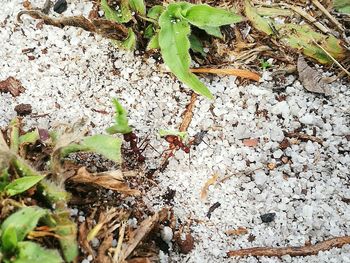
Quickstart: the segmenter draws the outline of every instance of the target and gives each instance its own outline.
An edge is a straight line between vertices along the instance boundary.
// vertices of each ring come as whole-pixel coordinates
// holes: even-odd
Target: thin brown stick
[[[258,247],[243,249],[236,250],[227,252],[227,255],[231,257],[258,256],[279,257],[286,255],[293,256],[302,256],[317,255],[320,251],[324,251],[328,250],[332,248],[339,248],[346,244],[350,244],[350,236],[345,236],[343,237],[337,237],[326,240],[318,243],[314,245],[307,245],[299,247],[284,247],[280,248],[266,247]]]
[[[195,107],[195,103],[197,98],[197,94],[193,92],[191,96],[189,104],[186,107],[186,109],[183,115],[183,119],[181,125],[180,123],[179,131],[181,132],[186,132],[192,120],[193,115],[193,111]]]
[[[194,68],[189,70],[194,73],[204,73],[221,74],[232,75],[236,76],[253,80],[258,82],[260,80],[260,76],[257,74],[247,70],[237,69],[227,69],[209,68]]]
[[[311,141],[316,142],[322,145],[323,144],[323,140],[320,138],[314,136],[299,132],[288,132],[286,135],[286,137],[293,138],[295,138],[306,141],[310,140]]]
[[[312,0],[312,3],[324,13],[332,23],[336,25],[340,31],[344,32],[345,31],[342,25],[338,22],[336,18],[334,18],[322,4],[317,0]]]

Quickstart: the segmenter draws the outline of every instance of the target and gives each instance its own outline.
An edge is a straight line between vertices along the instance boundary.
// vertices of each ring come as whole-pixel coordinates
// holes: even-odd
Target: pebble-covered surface
[[[180,150],[172,160],[166,170],[158,175],[159,187],[154,189],[145,197],[150,205],[156,208],[162,206],[162,196],[168,187],[176,191],[174,202],[175,215],[183,222],[193,219],[192,228],[196,246],[189,255],[181,255],[175,252],[160,255],[165,262],[202,262],[350,262],[350,245],[320,253],[316,256],[301,257],[229,259],[225,257],[228,250],[258,246],[299,246],[308,242],[315,243],[336,236],[350,235],[350,191],[349,187],[350,177],[349,167],[350,159],[350,87],[337,82],[331,84],[333,94],[328,98],[306,92],[300,83],[292,77],[288,77],[284,84],[266,80],[258,85],[237,86],[234,77],[219,76],[204,79],[216,97],[213,102],[199,97],[189,131],[190,136],[202,130],[209,130],[204,142],[191,151],[190,159]],[[28,127],[54,128],[84,118],[93,132],[101,132],[112,123],[113,115],[111,98],[117,97],[129,111],[130,121],[142,139],[148,134],[153,147],[161,150],[166,148],[166,143],[157,136],[158,129],[176,129],[181,122],[181,116],[189,99],[189,92],[169,74],[161,72],[155,60],[114,49],[107,40],[75,28],[60,29],[48,26],[37,29],[38,21],[23,16],[23,24],[17,23],[15,17],[22,8],[22,0],[6,0],[1,2],[0,15],[0,81],[12,76],[21,81],[26,91],[16,98],[8,93],[0,93],[0,127],[4,127],[16,114],[14,107],[21,103],[32,104],[32,114],[24,118]],[[82,1],[71,1],[64,15],[81,14],[88,15],[92,3]],[[310,141],[299,141],[295,138],[285,138],[285,133],[296,130],[323,140],[323,144]],[[209,187],[207,200],[201,200],[200,193],[206,181],[215,174],[219,175],[217,183]],[[154,168],[160,155],[149,148],[146,155],[150,157],[147,165]],[[249,233],[239,236],[226,236],[225,231],[245,227]],[[209,219],[207,215],[209,209],[216,201],[220,204]],[[244,139],[257,139],[257,144],[249,147]],[[34,6],[42,5],[44,1],[31,1]],[[164,233],[164,239],[168,239],[171,233]],[[28,53],[22,50],[33,49]]]

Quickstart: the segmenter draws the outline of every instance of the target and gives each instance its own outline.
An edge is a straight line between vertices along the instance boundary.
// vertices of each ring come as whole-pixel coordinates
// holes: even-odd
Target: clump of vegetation
[[[112,135],[100,134],[89,136],[84,136],[84,132],[78,132],[73,127],[62,133],[37,129],[27,132],[23,131],[20,119],[16,118],[10,125],[5,133],[0,132],[0,217],[2,221],[0,228],[0,262],[29,262],[34,259],[38,262],[74,262],[78,256],[77,223],[71,219],[68,205],[73,195],[65,190],[64,184],[67,179],[85,183],[90,183],[128,195],[140,195],[139,191],[128,187],[119,173],[104,174],[96,178],[85,169],[79,169],[76,176],[68,175],[65,159],[75,152],[90,152],[98,154],[108,159],[120,164],[122,160],[121,148],[123,139]],[[114,125],[107,129],[109,133],[130,134],[133,130],[128,124],[126,112],[115,99],[114,104],[117,112]],[[50,248],[51,242],[59,242],[60,250]]]

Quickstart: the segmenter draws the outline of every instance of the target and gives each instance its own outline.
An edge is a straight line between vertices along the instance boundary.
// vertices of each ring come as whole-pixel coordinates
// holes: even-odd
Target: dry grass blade
[[[97,19],[89,20],[83,16],[76,16],[57,18],[52,18],[48,16],[40,11],[36,10],[26,10],[18,13],[17,18],[18,22],[22,22],[21,16],[25,14],[30,16],[35,19],[42,19],[45,24],[50,25],[61,28],[68,26],[78,27],[90,32],[93,32],[101,35],[104,37],[116,40],[124,40],[128,35],[128,30],[125,26],[116,23],[112,21],[101,19]]]
[[[122,176],[121,178],[119,175],[117,177],[115,173],[110,173],[96,174],[92,174],[87,171],[85,167],[81,167],[78,171],[76,175],[68,179],[78,183],[88,183],[93,184],[99,186],[128,195],[139,195],[141,194],[139,190],[131,189],[130,189],[126,183],[121,180]]]
[[[299,77],[300,82],[302,83],[305,89],[311,92],[328,95],[330,95],[330,91],[328,87],[328,85],[323,79],[321,74],[309,66],[303,57],[303,56],[300,55],[298,59],[297,66]]]
[[[239,77],[248,79],[253,80],[258,82],[260,80],[260,76],[257,74],[247,70],[237,69],[226,69],[208,68],[193,68],[195,69],[190,69],[191,72],[196,73],[205,73],[218,74],[231,75]]]
[[[210,186],[216,183],[217,180],[219,176],[218,174],[215,174],[208,180],[207,181],[203,187],[201,191],[201,193],[200,197],[203,202],[207,197],[209,188],[209,186]]]
[[[265,247],[257,247],[232,251],[228,251],[228,256],[234,257],[255,256],[281,257],[285,255],[293,256],[300,256],[317,255],[320,251],[324,251],[328,250],[332,248],[339,248],[346,244],[350,244],[350,236],[345,236],[343,237],[337,237],[327,240],[318,243],[314,245],[308,245],[300,247],[285,247],[281,248]]]
[[[149,217],[143,221],[142,221],[140,225],[136,230],[131,233],[129,241],[127,242],[123,248],[120,253],[123,257],[121,260],[122,262],[128,258],[135,249],[140,242],[149,234],[156,225],[158,222],[163,220],[167,214],[168,210],[167,209],[163,209],[158,212],[153,215],[153,216]]]
[[[195,107],[195,103],[197,98],[197,94],[193,92],[191,96],[190,102],[189,103],[186,107],[186,109],[183,115],[183,119],[181,124],[179,128],[180,133],[181,132],[186,132],[192,120],[194,107]]]
[[[314,136],[299,132],[290,132],[286,134],[286,137],[292,138],[296,138],[302,140],[302,141],[306,141],[310,140],[311,141],[316,142],[322,145],[323,144],[323,140]]]
[[[312,0],[312,3],[318,8],[330,19],[333,24],[337,26],[340,31],[344,32],[345,30],[341,24],[335,19],[321,3],[317,0]]]

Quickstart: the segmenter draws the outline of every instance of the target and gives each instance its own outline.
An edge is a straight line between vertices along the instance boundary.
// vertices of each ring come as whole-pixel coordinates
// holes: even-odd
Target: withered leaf
[[[70,178],[70,180],[71,180],[78,183],[88,183],[93,184],[99,186],[128,195],[140,195],[140,191],[138,190],[129,188],[127,184],[122,180],[122,174],[121,172],[117,174],[112,172],[110,173],[96,174],[92,174],[87,171],[85,167],[81,167],[78,171],[76,175]]]
[[[137,246],[144,238],[148,236],[148,235],[158,223],[165,219],[168,213],[168,209],[163,209],[158,212],[142,221],[139,227],[130,234],[130,238],[128,242],[123,247],[121,252],[120,255],[123,255],[124,258],[120,261],[127,259]]]
[[[306,90],[315,93],[327,95],[331,95],[330,89],[329,89],[328,85],[320,73],[309,66],[303,57],[303,56],[300,55],[297,62],[297,67],[300,81]]]
[[[56,18],[52,18],[38,10],[26,10],[18,13],[17,18],[18,22],[22,22],[21,16],[25,14],[30,16],[35,19],[42,19],[45,24],[50,25],[61,28],[68,26],[78,27],[90,32],[96,33],[101,35],[104,37],[116,40],[125,40],[128,36],[128,29],[123,25],[108,20],[102,19],[95,19],[89,20],[83,16],[75,16]]]
[[[19,94],[25,91],[25,90],[20,81],[11,76],[12,77],[8,77],[6,80],[0,81],[0,92],[8,92],[13,96],[15,97],[21,95]]]
[[[217,180],[219,175],[218,174],[214,174],[211,178],[209,178],[203,187],[201,191],[201,195],[200,196],[202,201],[206,200],[207,198],[209,186],[210,186],[216,183]]]

